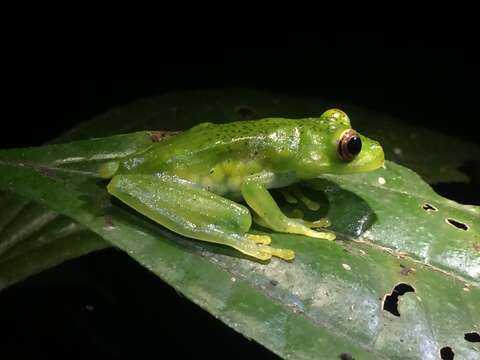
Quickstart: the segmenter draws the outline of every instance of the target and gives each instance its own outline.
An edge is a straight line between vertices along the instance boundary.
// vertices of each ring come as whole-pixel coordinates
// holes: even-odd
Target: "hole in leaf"
[[[449,347],[448,346],[446,347],[441,348],[440,352],[440,356],[442,360],[453,360],[454,358],[454,354],[453,350]]]
[[[459,229],[466,231],[468,230],[468,225],[465,224],[454,219],[448,218],[447,217],[446,222],[454,226]]]
[[[480,334],[476,332],[472,332],[470,333],[465,333],[464,336],[465,340],[469,341],[470,342],[480,342]]]
[[[339,355],[339,359],[344,360],[356,360],[348,353],[342,353]]]
[[[384,300],[383,306],[383,310],[387,311],[396,316],[400,316],[398,309],[398,298],[408,292],[415,292],[415,289],[410,285],[403,283],[399,283],[401,284],[396,285],[391,294],[387,295]]]
[[[427,203],[424,203],[422,206],[422,208],[426,211],[437,211],[439,210],[432,205]]]

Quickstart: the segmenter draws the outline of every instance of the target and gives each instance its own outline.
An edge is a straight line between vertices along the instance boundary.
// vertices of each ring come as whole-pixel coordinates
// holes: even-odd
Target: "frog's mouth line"
[[[366,162],[364,163],[366,164],[358,164],[352,163],[347,165],[343,170],[339,170],[334,173],[339,174],[350,174],[368,172],[376,170],[384,166],[385,161],[384,156],[382,156],[374,160],[370,160]]]
[[[372,171],[376,170],[384,166],[385,161],[383,157],[380,162],[371,162],[371,164],[366,166],[362,168],[361,172],[365,172]]]

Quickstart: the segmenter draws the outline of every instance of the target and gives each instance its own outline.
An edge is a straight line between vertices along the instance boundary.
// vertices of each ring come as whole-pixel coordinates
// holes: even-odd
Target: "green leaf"
[[[27,200],[9,192],[0,197],[0,290],[40,271],[52,267],[65,261],[110,246],[99,236],[73,220],[69,219],[54,211]],[[100,146],[101,152],[97,151],[96,144],[103,140],[92,140],[78,143],[74,151],[69,147],[50,145],[47,152],[42,151],[29,154],[25,157],[11,158],[16,162],[16,166],[29,166],[45,176],[54,176],[57,171],[67,171],[80,177],[96,175],[96,165],[100,162],[136,151],[142,146],[152,142],[146,133],[138,136],[129,136],[127,141],[122,136],[116,137],[120,144],[110,140],[104,146]],[[124,153],[117,153],[120,147]],[[56,160],[51,161],[53,156]]]
[[[459,276],[478,286],[480,285],[480,207],[463,205],[439,196],[414,172],[392,162],[387,161],[384,168],[374,172],[354,175],[338,176],[328,175],[310,182],[310,186],[327,194],[331,207],[329,214],[335,220],[332,229],[355,238],[361,237],[365,241],[393,250],[400,255],[404,254],[455,276]]]
[[[306,185],[325,191],[323,211],[327,211],[337,231],[346,235],[333,243],[300,236],[273,234],[273,244],[294,249],[298,255],[293,263],[275,260],[265,264],[246,259],[230,249],[182,238],[145,219],[131,210],[112,202],[105,190],[105,182],[93,175],[103,159],[120,157],[151,142],[150,132],[141,132],[130,135],[37,148],[0,152],[0,188],[18,193],[73,219],[124,251],[208,311],[246,336],[254,339],[285,358],[315,358],[322,354],[331,354],[333,359],[341,353],[351,354],[355,359],[384,358],[437,358],[441,347],[450,346],[458,357],[475,358],[480,350],[477,345],[464,340],[464,333],[478,331],[480,290],[478,286],[478,253],[474,244],[479,237],[478,208],[459,205],[438,196],[416,175],[404,167],[388,162],[385,169],[373,173],[339,177],[327,176]],[[383,309],[384,303],[391,304],[402,289],[413,290],[397,297],[399,317]],[[444,221],[447,215],[468,226],[468,230],[462,230]],[[424,210],[424,202],[439,210]],[[445,233],[437,242],[435,235]],[[313,190],[312,196],[322,197]]]
[[[68,260],[110,246],[98,235],[87,228],[60,214],[12,193],[5,193],[0,195],[0,290],[5,288],[32,275]]]

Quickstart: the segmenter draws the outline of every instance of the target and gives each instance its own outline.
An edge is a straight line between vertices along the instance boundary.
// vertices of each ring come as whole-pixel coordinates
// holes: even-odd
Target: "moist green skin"
[[[245,178],[253,175],[267,172],[275,174],[261,181],[266,188],[283,187],[302,180],[313,178],[325,173],[341,174],[368,171],[377,168],[383,164],[383,150],[377,142],[360,135],[363,146],[361,153],[353,160],[347,163],[338,156],[338,142],[342,133],[351,128],[349,118],[341,111],[336,118],[326,113],[319,118],[294,119],[272,118],[250,121],[242,121],[225,124],[203,123],[175,137],[164,140],[154,144],[145,152],[134,156],[121,163],[117,173],[153,174],[164,171],[188,180],[217,194],[236,199],[240,197],[240,187]]]
[[[176,136],[165,139],[153,144],[149,148],[122,161],[105,164],[100,171],[100,175],[112,179],[106,188],[111,194],[142,214],[173,231],[189,238],[227,245],[259,260],[266,260],[274,256],[291,261],[295,256],[293,250],[270,247],[271,236],[249,234],[252,221],[250,208],[257,216],[253,219],[263,226],[279,232],[298,234],[326,240],[335,240],[334,233],[312,230],[330,225],[329,219],[321,219],[313,222],[285,216],[279,208],[267,189],[283,187],[327,173],[344,174],[374,170],[382,165],[384,160],[383,150],[377,142],[360,135],[363,144],[362,151],[350,161],[342,160],[339,154],[339,142],[344,132],[350,129],[350,122],[347,115],[339,110],[327,110],[320,118],[293,119],[273,118],[216,125],[209,123],[201,124]],[[231,200],[244,200],[249,208]]]

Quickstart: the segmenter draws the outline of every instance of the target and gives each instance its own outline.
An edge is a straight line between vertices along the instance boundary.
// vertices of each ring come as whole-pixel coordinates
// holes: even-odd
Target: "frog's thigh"
[[[144,215],[173,231],[184,236],[200,240],[228,245],[246,254],[261,259],[267,259],[275,255],[274,250],[266,246],[256,244],[269,242],[264,238],[256,238],[246,233],[251,225],[251,217],[248,209],[241,205],[205,190],[196,188],[182,179],[168,175],[162,174],[158,175],[116,175],[108,185],[108,192]]]
[[[261,225],[266,226],[276,231],[290,233],[302,234],[308,236],[330,240],[336,239],[333,233],[321,232],[315,231],[310,228],[308,222],[298,219],[289,218],[283,214],[273,198],[265,187],[261,184],[251,181],[245,181],[242,185],[241,192],[243,197],[249,206],[253,209],[260,219],[258,221]]]

